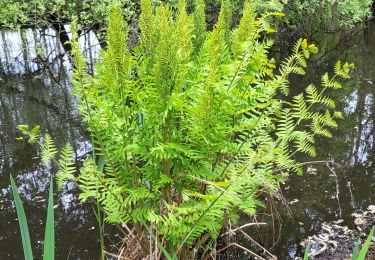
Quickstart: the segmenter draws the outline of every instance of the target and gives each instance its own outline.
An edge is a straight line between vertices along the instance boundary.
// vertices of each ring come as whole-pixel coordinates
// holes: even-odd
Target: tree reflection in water
[[[44,225],[47,204],[46,200],[50,174],[57,170],[50,167],[42,167],[37,147],[29,144],[25,141],[16,141],[20,134],[16,125],[25,124],[32,126],[40,125],[43,132],[48,132],[56,141],[60,148],[68,141],[75,147],[77,157],[87,153],[91,148],[84,126],[76,110],[76,103],[70,92],[71,87],[69,80],[71,69],[68,56],[57,39],[53,30],[28,30],[14,32],[0,31],[0,210],[0,259],[23,259],[22,247],[16,212],[11,198],[9,175],[12,174],[15,179],[24,204],[29,223],[30,233],[36,258],[41,258],[43,245]],[[97,224],[90,205],[78,203],[76,188],[69,182],[63,190],[55,195],[56,215],[56,258],[65,258],[69,255],[74,258],[93,259],[99,255]],[[87,57],[97,57],[99,48],[94,46],[96,41],[87,42],[88,33],[81,37],[82,48],[87,49],[86,53]]]

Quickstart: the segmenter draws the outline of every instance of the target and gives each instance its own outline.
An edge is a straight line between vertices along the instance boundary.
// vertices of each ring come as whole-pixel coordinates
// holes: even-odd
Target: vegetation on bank
[[[105,44],[106,19],[110,5],[115,4],[121,6],[122,14],[125,20],[129,22],[135,18],[136,13],[139,8],[139,2],[130,0],[71,0],[67,1],[63,0],[0,0],[0,28],[9,29],[15,29],[25,27],[38,28],[45,28],[50,27],[54,29],[60,39],[62,45],[68,52],[70,49],[67,45],[69,38],[64,26],[71,23],[75,19],[79,20],[80,27],[80,31],[94,31],[103,48]]]
[[[105,24],[109,6],[112,4],[116,4],[122,7],[122,13],[124,18],[128,21],[134,17],[136,10],[139,6],[135,1],[127,0],[67,0],[69,1],[55,0],[48,1],[42,0],[0,0],[0,23],[2,28],[16,28],[24,26],[39,27],[51,26],[55,23],[69,23],[76,18],[84,29],[91,29]]]
[[[263,204],[260,198],[263,194],[277,195],[278,185],[292,172],[302,173],[302,167],[294,158],[299,153],[316,154],[314,143],[317,136],[331,137],[330,129],[337,127],[336,120],[342,117],[340,112],[335,111],[335,102],[326,94],[342,87],[338,79],[348,79],[352,64],[337,62],[333,75],[323,74],[320,86],[309,85],[304,92],[294,96],[290,95],[288,78],[291,74],[304,75],[307,59],[318,49],[301,38],[295,45],[290,56],[279,65],[268,55],[274,41],[264,39],[264,35],[275,32],[271,23],[282,14],[283,5],[277,1],[269,1],[267,5],[258,6],[256,1],[246,1],[239,24],[233,29],[233,9],[229,0],[223,1],[217,21],[212,30],[207,31],[205,1],[196,0],[190,13],[185,2],[180,0],[175,9],[163,3],[154,8],[150,0],[141,0],[139,45],[130,50],[126,47],[130,27],[123,21],[122,9],[117,6],[110,8],[107,37],[108,48],[102,52],[101,60],[95,67],[95,75],[89,76],[86,62],[78,47],[76,21],[72,23],[73,38],[71,42],[75,68],[73,76],[74,92],[78,100],[80,113],[88,127],[94,147],[94,155],[86,160],[78,175],[74,174],[73,152],[69,145],[62,150],[60,160],[56,161],[57,150],[48,134],[41,141],[43,161],[54,160],[59,168],[56,178],[60,189],[66,181],[74,181],[81,190],[80,199],[95,201],[105,215],[106,222],[130,224],[134,227],[127,247],[133,243],[143,257],[161,253],[168,258],[190,259],[200,254],[215,253],[217,237],[228,223],[238,223],[242,214],[255,215],[257,207]],[[26,126],[19,126],[22,133],[28,136],[30,142],[39,142],[38,127],[31,129]]]
[[[81,30],[93,30],[97,35],[104,48],[105,42],[104,37],[107,26],[106,21],[106,15],[110,5],[115,4],[121,7],[123,18],[128,22],[135,22],[140,12],[140,1],[122,0],[70,0],[68,1],[56,0],[47,1],[43,0],[0,0],[0,27],[12,29],[22,27],[32,27],[36,28],[51,27],[55,29],[60,35],[63,45],[67,40],[65,30],[63,25],[70,23],[76,18]],[[278,20],[274,25],[278,27],[280,31],[285,31],[288,33],[296,33],[299,35],[309,36],[316,31],[329,31],[354,27],[356,23],[361,22],[371,16],[373,0],[340,0],[336,1],[332,0],[281,0],[272,2],[282,6],[283,11],[286,15],[282,20]],[[206,21],[209,27],[216,23],[222,0],[206,0],[205,7]],[[233,23],[237,25],[242,15],[242,7],[245,1],[243,0],[231,0],[229,3],[233,11]],[[163,3],[169,3],[176,10],[178,1],[174,0],[152,0],[153,6],[157,6]],[[270,7],[268,1],[257,0],[258,11],[262,12]],[[194,0],[187,0],[187,6],[190,13],[194,8]],[[137,30],[137,26],[133,26],[132,30]]]
[[[297,32],[301,35],[310,36],[316,32],[327,31],[332,32],[341,29],[349,29],[354,27],[358,24],[372,17],[372,8],[373,0],[341,0],[337,1],[331,0],[290,0],[285,7],[284,11],[287,15],[285,20],[280,25],[280,29],[285,30],[288,32]]]

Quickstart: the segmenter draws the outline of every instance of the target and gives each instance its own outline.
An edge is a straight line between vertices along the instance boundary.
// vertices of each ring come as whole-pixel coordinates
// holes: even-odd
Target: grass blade
[[[45,231],[44,243],[44,247],[43,260],[54,260],[55,237],[54,219],[53,188],[53,179],[51,175],[49,193],[48,204],[47,215]]]
[[[14,180],[12,176],[10,176],[11,183],[11,187],[14,199],[19,222],[20,232],[21,232],[22,242],[25,260],[32,260],[33,258],[30,239],[28,226],[26,217],[21,198],[20,197],[16,186]]]
[[[308,260],[309,250],[310,250],[310,246],[307,242],[305,249],[303,260]]]
[[[354,247],[352,256],[352,260],[356,260],[359,254],[359,247],[361,243],[360,239],[359,239],[354,243]]]
[[[364,260],[366,256],[368,249],[372,239],[372,237],[374,233],[374,227],[373,227],[365,242],[360,251],[358,255],[357,260]]]

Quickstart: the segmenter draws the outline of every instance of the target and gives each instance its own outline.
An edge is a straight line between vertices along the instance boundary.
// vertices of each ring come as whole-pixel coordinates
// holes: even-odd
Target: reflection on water
[[[15,210],[11,200],[9,181],[10,173],[14,176],[25,204],[25,208],[29,219],[31,236],[37,259],[41,256],[48,182],[49,176],[55,169],[41,167],[38,151],[35,146],[15,140],[20,134],[16,128],[18,124],[40,125],[43,132],[49,132],[60,148],[68,141],[75,147],[77,157],[85,153],[91,148],[77,112],[74,99],[69,92],[71,88],[69,81],[71,66],[62,46],[57,39],[53,30],[28,30],[20,32],[0,32],[0,219],[0,259],[22,259],[21,242]],[[348,41],[346,49],[335,52],[311,67],[309,76],[304,85],[295,85],[294,91],[306,86],[308,82],[319,83],[319,77],[326,71],[330,71],[337,58],[355,63],[357,68],[346,89],[334,94],[339,110],[344,111],[345,117],[331,140],[323,139],[317,142],[319,158],[300,158],[304,161],[318,160],[335,162],[330,169],[323,165],[315,165],[317,175],[306,174],[302,177],[292,176],[282,188],[283,194],[289,202],[295,202],[288,207],[275,200],[268,204],[270,208],[264,210],[265,214],[258,214],[258,221],[273,220],[267,229],[273,232],[260,232],[255,235],[275,254],[281,259],[291,259],[302,252],[298,244],[302,239],[318,231],[324,221],[343,219],[345,224],[351,226],[353,220],[350,213],[362,210],[375,203],[374,171],[375,105],[374,101],[375,87],[375,25],[370,23],[366,30],[357,34]],[[56,214],[56,252],[59,259],[66,259],[67,255],[72,259],[97,259],[99,249],[94,217],[88,204],[79,204],[76,196],[77,192],[71,183],[55,196]],[[92,62],[98,56],[99,46],[92,34],[86,33],[81,36],[81,46],[87,58]]]
[[[375,117],[375,47],[375,24],[371,22],[365,30],[357,33],[345,44],[346,49],[334,51],[329,55],[330,59],[314,64],[309,72],[310,78],[295,85],[295,89],[304,86],[309,82],[319,83],[319,77],[326,71],[332,71],[333,66],[337,59],[352,62],[356,65],[355,71],[344,90],[337,92],[333,95],[339,110],[344,111],[345,119],[341,121],[331,140],[323,139],[317,141],[318,153],[318,158],[301,158],[302,162],[316,160],[331,161],[336,164],[328,166],[324,165],[312,165],[317,170],[316,175],[307,173],[302,176],[292,176],[282,188],[283,194],[289,202],[288,208],[276,201],[272,212],[269,207],[265,212],[273,214],[265,219],[273,219],[276,226],[271,236],[269,232],[263,232],[262,239],[273,251],[280,259],[291,259],[302,254],[302,249],[298,244],[306,237],[317,233],[321,228],[322,223],[341,219],[345,220],[343,224],[353,228],[353,220],[352,213],[363,211],[371,204],[375,204],[375,177],[374,173],[375,149],[374,145],[375,133],[374,121]],[[281,223],[280,233],[277,228]]]
[[[49,175],[57,170],[49,167],[41,167],[38,148],[23,141],[15,141],[21,135],[16,126],[20,124],[26,124],[31,126],[40,125],[43,133],[49,132],[60,148],[67,142],[71,143],[75,149],[77,158],[90,150],[90,145],[85,134],[83,125],[77,113],[75,101],[69,92],[71,88],[69,81],[71,67],[68,56],[64,52],[61,43],[56,39],[54,30],[29,30],[10,32],[0,31],[0,38],[0,214],[0,259],[23,259],[23,253],[17,218],[10,191],[9,180],[10,174],[15,178],[19,191],[24,202],[25,209],[29,222],[30,233],[36,259],[41,259],[42,252],[49,180]],[[80,204],[77,198],[77,192],[72,183],[68,183],[61,192],[56,192],[54,203],[56,207],[56,253],[57,259],[64,259],[68,256],[72,259],[96,259],[99,251],[95,218],[92,212],[91,205]],[[90,39],[91,34],[87,33],[81,37],[81,43],[82,49],[88,49],[85,54],[88,58],[97,57],[98,47],[95,47],[95,41]]]

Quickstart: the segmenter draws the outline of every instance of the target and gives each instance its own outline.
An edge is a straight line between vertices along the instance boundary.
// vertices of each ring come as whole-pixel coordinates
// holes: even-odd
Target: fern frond
[[[66,181],[70,181],[75,180],[73,173],[76,171],[74,159],[74,153],[73,148],[68,142],[64,147],[61,152],[59,161],[58,162],[60,170],[56,173],[56,180],[58,188],[60,191],[62,189],[63,185]]]
[[[313,135],[305,131],[297,131],[293,133],[295,134],[297,138],[295,143],[295,147],[296,147],[298,151],[305,153],[313,157],[317,156],[316,155],[316,151],[314,145],[315,141]]]
[[[291,111],[287,109],[285,110],[284,110],[281,118],[279,119],[277,127],[276,133],[279,138],[284,139],[287,141],[291,140],[293,136],[292,135],[293,132],[295,128],[295,123],[293,120],[293,118],[290,112]]]
[[[33,128],[32,129],[28,134],[29,138],[28,142],[30,143],[34,143],[37,142],[38,136],[39,138],[40,126],[38,125]]]
[[[309,113],[307,105],[303,94],[301,93],[293,98],[294,103],[293,104],[293,116],[299,120],[301,120],[305,119],[309,117]]]
[[[45,134],[44,140],[43,142],[42,153],[41,158],[44,165],[48,165],[48,164],[52,158],[53,160],[57,152],[54,142],[49,134]]]
[[[314,134],[330,138],[332,137],[332,135],[330,131],[322,126],[318,120],[313,120],[312,127],[311,127]]]

